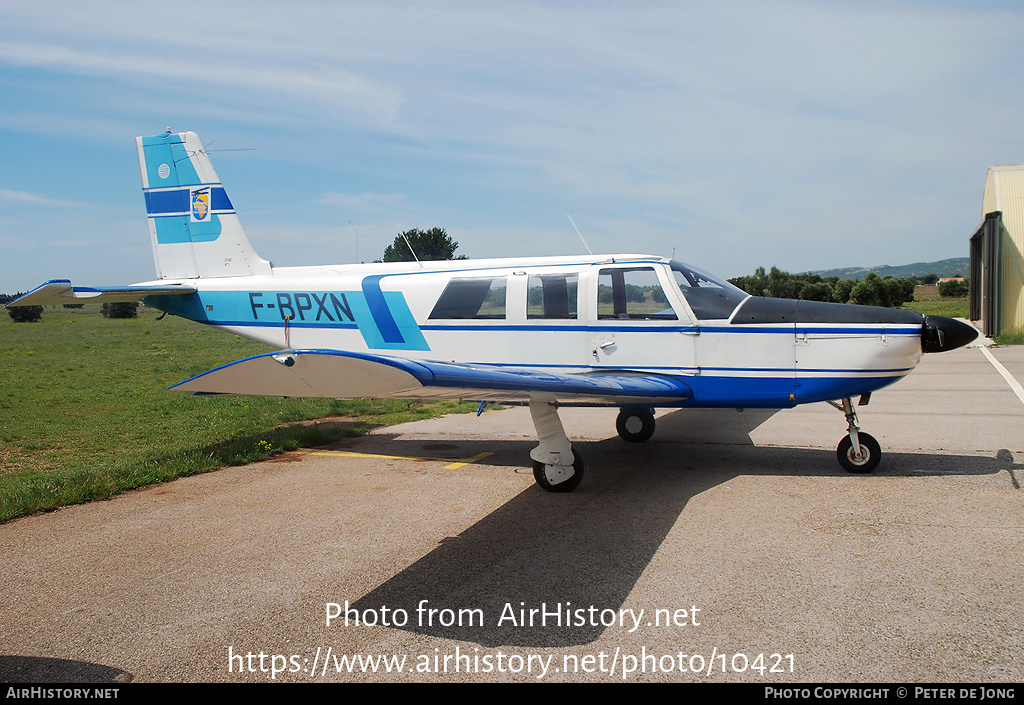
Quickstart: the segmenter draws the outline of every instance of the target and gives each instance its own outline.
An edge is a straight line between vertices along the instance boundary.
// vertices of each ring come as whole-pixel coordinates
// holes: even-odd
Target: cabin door
[[[678,374],[696,374],[698,370],[695,358],[696,325],[676,288],[668,278],[664,267],[642,263],[599,264],[591,268],[588,292],[588,353],[591,366],[618,369],[639,369]]]

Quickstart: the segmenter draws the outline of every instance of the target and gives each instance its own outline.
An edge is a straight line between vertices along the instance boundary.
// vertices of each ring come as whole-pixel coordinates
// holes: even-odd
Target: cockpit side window
[[[489,278],[456,278],[451,280],[436,303],[429,317],[431,319],[504,319],[506,314],[507,277]]]
[[[700,320],[728,319],[739,304],[748,297],[747,293],[728,283],[677,261],[672,261],[670,264],[676,283],[696,317]]]
[[[546,274],[528,277],[527,294],[527,319],[574,319],[578,318],[577,303],[579,278],[577,274]]]
[[[599,319],[660,320],[677,320],[678,318],[667,298],[654,269],[650,267],[638,267],[634,268],[616,268],[602,269],[599,274],[597,311]]]

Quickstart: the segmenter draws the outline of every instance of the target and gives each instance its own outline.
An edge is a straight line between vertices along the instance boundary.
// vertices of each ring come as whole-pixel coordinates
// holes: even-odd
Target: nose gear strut
[[[869,434],[860,432],[857,422],[857,416],[850,398],[846,397],[841,400],[841,404],[833,401],[827,401],[830,405],[840,410],[845,414],[848,424],[848,435],[841,440],[837,448],[837,458],[842,467],[847,471],[853,473],[869,473],[875,469],[880,461],[881,451],[879,443]],[[867,402],[862,399],[862,404]]]

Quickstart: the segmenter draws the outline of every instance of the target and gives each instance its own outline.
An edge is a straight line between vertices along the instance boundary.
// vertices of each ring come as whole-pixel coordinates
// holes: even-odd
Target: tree
[[[955,297],[957,298],[969,296],[969,281],[965,279],[963,280],[951,280],[939,283],[938,290],[941,297]]]
[[[758,267],[755,271],[754,275],[738,277],[727,280],[732,284],[754,296],[765,296],[768,285],[768,278],[763,267]]]
[[[641,303],[646,300],[646,293],[644,289],[636,285],[627,283],[625,286],[625,293],[626,301],[630,302]]]
[[[870,272],[851,290],[850,301],[857,304],[895,308],[901,307],[905,302],[913,301],[914,290],[915,286],[914,282],[889,276],[883,278],[878,276],[876,272]]]
[[[9,308],[8,313],[11,318],[14,322],[35,322],[40,320],[44,309],[42,305],[34,306],[21,306]]]
[[[894,308],[899,308],[908,302],[913,302],[916,288],[916,284],[913,280],[899,278],[891,276],[886,276],[883,280],[888,296],[888,306]]]
[[[811,273],[793,275],[774,266],[766,273],[764,267],[759,267],[752,276],[737,277],[729,280],[734,285],[755,296],[798,299],[826,302],[851,303],[898,308],[908,301],[913,301],[915,285],[914,281],[887,276],[883,278],[872,272],[859,282],[853,279],[840,280],[837,276],[824,277]]]
[[[768,283],[766,295],[771,298],[797,298],[796,293],[796,285],[792,275],[773,266],[769,272],[768,277]]]
[[[839,303],[848,303],[853,289],[856,285],[857,281],[851,278],[840,280],[834,284],[833,300]]]
[[[382,262],[413,261],[417,259],[422,261],[437,260],[468,259],[465,255],[454,256],[459,244],[449,236],[444,229],[436,227],[426,231],[415,228],[406,231],[395,238],[394,242],[385,249]],[[415,258],[409,248],[410,243],[415,253]]]
[[[826,302],[831,302],[833,295],[833,287],[822,280],[817,282],[808,282],[804,284],[799,293],[799,299]]]
[[[118,302],[116,303],[106,303],[102,304],[101,311],[104,317],[115,319],[119,319],[137,318],[138,302]]]

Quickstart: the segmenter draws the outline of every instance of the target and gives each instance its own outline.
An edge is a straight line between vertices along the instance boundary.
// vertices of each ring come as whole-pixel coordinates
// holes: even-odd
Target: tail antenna
[[[584,245],[590,255],[592,256],[593,252],[585,240],[569,214],[567,212],[567,216]]]

